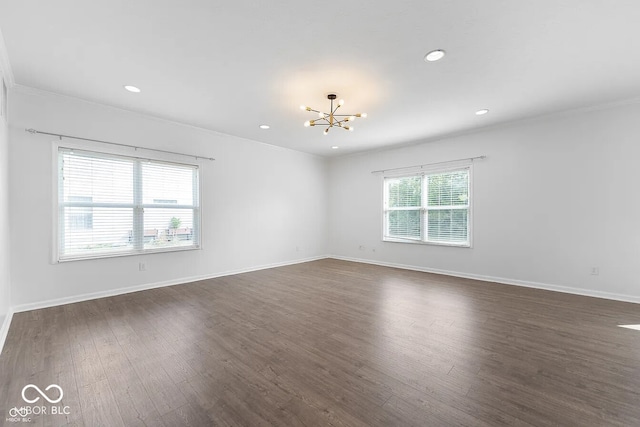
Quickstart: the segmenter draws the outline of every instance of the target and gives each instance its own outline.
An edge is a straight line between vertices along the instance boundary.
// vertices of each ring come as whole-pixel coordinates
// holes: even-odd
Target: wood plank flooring
[[[43,426],[268,426],[640,426],[640,331],[618,328],[617,324],[640,324],[640,305],[604,300],[328,259],[312,262],[15,314],[0,361],[0,415],[5,425],[25,425],[8,421],[11,408],[29,405],[21,397],[23,387],[31,383],[42,389],[56,383],[65,391],[62,401],[52,406],[42,398],[35,405],[66,407],[68,414],[31,415],[31,425]],[[26,393],[30,399],[40,396],[32,389]],[[57,394],[52,390],[45,392],[53,401]]]

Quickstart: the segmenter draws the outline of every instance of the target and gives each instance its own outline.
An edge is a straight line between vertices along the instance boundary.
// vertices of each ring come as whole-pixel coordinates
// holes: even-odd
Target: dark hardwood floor
[[[24,391],[28,399],[42,398],[31,406],[49,406],[47,415],[30,415],[32,425],[136,426],[225,425],[237,426],[288,425],[379,426],[640,426],[640,331],[619,328],[617,324],[640,324],[639,305],[327,259],[319,261],[15,314],[0,362],[0,414],[5,425],[25,425],[7,420],[12,409],[28,405],[21,397],[24,385],[35,384],[54,402],[58,391],[44,388],[57,383],[64,391],[62,402],[50,404],[33,388]],[[51,415],[52,405],[69,414]]]

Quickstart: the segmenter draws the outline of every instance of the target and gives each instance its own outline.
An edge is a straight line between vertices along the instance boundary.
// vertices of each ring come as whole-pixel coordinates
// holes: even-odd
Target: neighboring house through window
[[[90,206],[92,203],[92,197],[88,196],[74,196],[70,195],[68,200],[77,206],[70,206],[67,211],[67,215],[66,219],[68,230],[84,230],[93,228],[93,210]],[[86,204],[88,206],[81,206]]]

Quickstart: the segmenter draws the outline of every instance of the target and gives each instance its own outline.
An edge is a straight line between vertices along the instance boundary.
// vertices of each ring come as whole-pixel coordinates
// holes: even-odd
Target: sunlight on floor
[[[631,329],[638,330],[640,330],[640,324],[630,324],[628,325],[618,325],[619,327]]]

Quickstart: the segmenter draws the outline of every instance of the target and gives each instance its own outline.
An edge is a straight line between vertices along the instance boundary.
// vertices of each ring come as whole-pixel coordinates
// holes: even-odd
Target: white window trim
[[[137,156],[128,149],[120,147],[105,147],[99,143],[87,142],[66,141],[62,143],[58,141],[53,141],[52,146],[52,201],[52,231],[50,239],[51,259],[52,264],[89,260],[136,256],[160,253],[203,250],[202,227],[203,210],[202,205],[202,164],[198,161],[191,163],[179,162],[167,155],[160,154],[153,156]],[[196,166],[198,170],[197,194],[199,207],[194,210],[194,234],[197,230],[199,237],[197,245],[186,247],[177,247],[137,250],[120,253],[106,253],[65,258],[60,259],[59,244],[59,186],[60,180],[58,158],[59,148],[66,148],[92,152],[99,154],[119,156],[192,166]],[[170,207],[176,207],[173,203]],[[126,207],[131,207],[127,203]]]
[[[382,225],[381,229],[382,233],[381,239],[383,242],[398,243],[404,243],[416,245],[440,246],[462,248],[473,248],[473,213],[474,209],[473,182],[473,166],[472,162],[464,162],[466,163],[447,167],[442,166],[420,170],[420,172],[412,171],[396,172],[384,174],[382,178],[382,215],[381,219]],[[387,234],[386,206],[385,205],[387,198],[385,180],[388,178],[395,178],[417,176],[422,176],[440,173],[452,172],[461,170],[468,170],[469,176],[469,198],[470,202],[468,206],[468,243],[459,243],[428,241],[424,241],[424,226],[421,226],[421,235],[420,239],[390,237]],[[419,207],[423,212],[421,216],[421,224],[423,224],[422,216],[426,213],[427,209],[423,207]],[[416,210],[412,206],[406,210]]]

